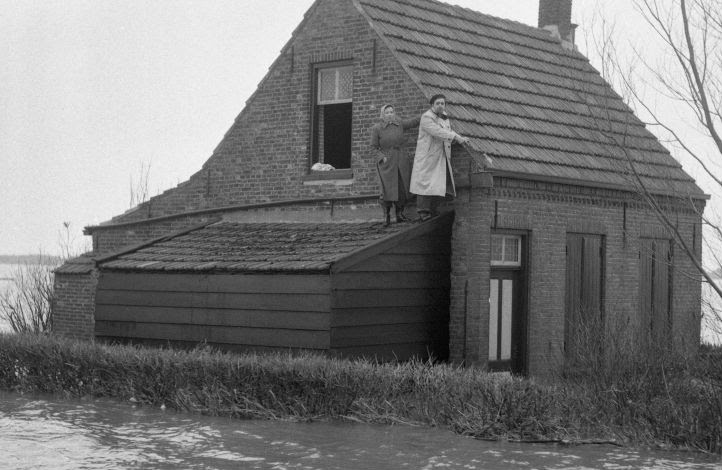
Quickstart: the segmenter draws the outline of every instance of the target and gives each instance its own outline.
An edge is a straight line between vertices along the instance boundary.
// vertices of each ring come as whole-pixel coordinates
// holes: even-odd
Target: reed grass
[[[577,376],[547,383],[450,365],[416,362],[379,364],[366,360],[342,360],[308,354],[240,355],[216,351],[206,347],[189,351],[81,342],[48,336],[1,334],[0,339],[0,388],[23,393],[49,393],[67,397],[109,397],[150,406],[165,406],[175,410],[241,418],[309,420],[342,419],[358,422],[439,426],[476,438],[534,441],[586,442],[603,440],[624,443],[673,445],[720,453],[722,398],[718,374],[715,380],[709,370],[721,367],[709,355],[694,367],[687,367],[682,375],[672,372],[650,390],[652,372],[614,382],[594,383]]]

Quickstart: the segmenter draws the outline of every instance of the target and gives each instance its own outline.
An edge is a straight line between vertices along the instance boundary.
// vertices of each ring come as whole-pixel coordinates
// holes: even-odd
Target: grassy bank
[[[711,354],[694,367],[667,370],[658,377],[651,369],[604,383],[577,378],[545,385],[531,380],[489,374],[476,369],[418,363],[390,364],[336,360],[315,356],[261,355],[230,355],[209,350],[177,351],[84,343],[46,337],[0,334],[0,388],[25,393],[41,392],[73,397],[107,397],[205,414],[264,419],[344,419],[373,423],[407,423],[446,427],[459,433],[489,439],[582,441],[591,439],[614,440],[621,443],[674,445],[719,452],[722,434],[722,397],[719,372],[716,379],[708,372],[720,368],[719,357]]]

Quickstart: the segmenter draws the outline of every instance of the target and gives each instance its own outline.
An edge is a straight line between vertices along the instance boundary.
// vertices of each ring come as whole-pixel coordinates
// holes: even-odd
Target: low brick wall
[[[85,273],[56,273],[54,282],[55,298],[53,304],[53,334],[80,339],[92,340],[94,336],[94,329],[95,295],[98,277],[97,270],[93,269]]]

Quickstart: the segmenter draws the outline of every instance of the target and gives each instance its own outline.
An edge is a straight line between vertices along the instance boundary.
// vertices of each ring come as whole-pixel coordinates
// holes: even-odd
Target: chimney
[[[572,0],[539,0],[538,27],[549,31],[552,35],[561,41],[563,47],[568,48],[574,48],[574,32],[577,25],[571,23]]]

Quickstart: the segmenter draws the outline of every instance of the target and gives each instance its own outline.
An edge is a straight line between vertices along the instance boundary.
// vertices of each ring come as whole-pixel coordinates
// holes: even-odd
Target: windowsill
[[[320,171],[310,171],[309,174],[303,176],[302,180],[304,184],[322,184],[326,183],[331,184],[351,184],[353,179],[353,173],[352,169],[336,169],[338,170]]]

